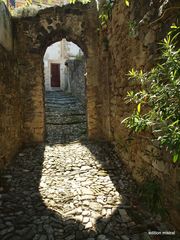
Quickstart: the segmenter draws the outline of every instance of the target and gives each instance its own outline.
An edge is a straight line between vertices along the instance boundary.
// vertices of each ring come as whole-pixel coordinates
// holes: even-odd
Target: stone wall
[[[14,25],[14,31],[16,34],[15,49],[20,66],[20,80],[22,83],[23,109],[23,138],[26,143],[39,142],[44,140],[45,125],[44,116],[44,86],[42,57],[47,47],[56,42],[61,41],[64,37],[67,41],[71,41],[79,46],[87,57],[87,95],[88,100],[87,104],[88,132],[90,138],[101,138],[100,125],[101,125],[98,118],[99,104],[99,96],[98,91],[99,87],[98,74],[98,62],[97,53],[98,49],[97,20],[97,13],[95,3],[84,5],[76,2],[76,4],[68,5],[61,7],[56,6],[44,9],[37,9],[35,10],[33,6],[21,12],[18,11],[17,16],[13,17]]]
[[[103,27],[100,34],[101,62],[100,74],[102,82],[101,93],[101,105],[102,131],[106,138],[113,142],[121,158],[132,173],[135,179],[141,182],[141,178],[137,171],[140,169],[151,172],[160,178],[164,189],[165,194],[168,198],[167,205],[170,211],[174,223],[178,226],[180,218],[179,206],[180,198],[180,179],[179,177],[180,169],[171,164],[171,159],[168,154],[165,154],[152,144],[150,140],[152,136],[151,133],[133,134],[120,122],[132,112],[133,106],[125,103],[124,99],[128,91],[138,88],[135,84],[128,82],[127,72],[133,68],[147,70],[151,68],[159,55],[159,47],[158,43],[163,39],[172,22],[174,22],[178,14],[179,4],[175,1],[162,1],[138,0],[132,1],[129,8],[125,6],[124,1],[117,2],[112,11],[112,16],[107,28]]]
[[[8,52],[0,45],[0,169],[6,166],[12,158],[18,151],[21,146],[21,105],[20,88],[20,84],[18,76],[19,74],[16,59],[13,54]]]
[[[14,53],[8,52],[0,45],[0,108],[1,112],[0,119],[0,165],[4,165],[18,150],[21,145],[21,136],[24,143],[35,143],[44,141],[45,124],[44,117],[44,90],[43,67],[43,55],[48,46],[64,38],[77,44],[83,51],[87,58],[87,77],[86,86],[88,127],[89,138],[104,139],[113,142],[119,155],[137,180],[141,181],[138,171],[140,168],[151,172],[160,178],[167,198],[167,204],[174,222],[178,226],[180,222],[179,216],[180,188],[180,168],[171,164],[170,156],[151,144],[151,133],[133,134],[120,122],[131,113],[133,106],[125,104],[124,99],[128,91],[139,87],[129,82],[127,74],[131,68],[147,70],[153,66],[159,54],[159,43],[178,14],[180,5],[176,0],[162,1],[140,0],[132,0],[129,8],[125,6],[123,0],[116,3],[112,11],[112,16],[107,27],[102,28],[99,35],[99,49],[98,47],[97,12],[94,3],[83,5],[78,3],[61,7],[54,7],[46,9],[34,8],[30,10],[26,9],[18,16],[13,19],[13,31],[16,36],[14,40]],[[10,50],[12,45],[5,46]]]
[[[10,51],[10,49],[11,51],[13,46],[12,33],[12,26],[10,13],[8,11],[4,3],[2,2],[0,2],[0,44],[5,48]]]
[[[67,75],[68,81],[69,79],[70,90],[72,94],[73,95],[77,97],[81,102],[85,104],[86,102],[85,78],[84,73],[85,75],[85,64],[84,60],[69,60],[65,62],[68,64],[67,68],[68,70]]]

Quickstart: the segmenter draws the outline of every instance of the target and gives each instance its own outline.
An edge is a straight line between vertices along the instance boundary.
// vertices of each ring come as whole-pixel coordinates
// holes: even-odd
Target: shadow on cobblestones
[[[152,216],[152,214],[143,209],[137,194],[138,188],[131,175],[127,170],[125,166],[116,153],[113,146],[109,143],[105,142],[98,142],[82,141],[81,143],[87,147],[94,156],[96,160],[101,166],[100,175],[108,177],[116,190],[116,192],[114,191],[120,198],[119,204],[110,200],[112,196],[111,192],[105,192],[104,199],[107,205],[111,206],[112,210],[110,214],[102,214],[96,221],[96,228],[97,233],[100,228],[104,235],[109,239],[149,240],[151,239],[156,240],[167,240],[180,239],[180,235],[178,231],[175,231],[175,228],[168,223],[163,222],[156,216]],[[169,235],[162,232],[168,232],[168,231],[176,235]],[[157,232],[152,235],[148,234],[148,232]],[[98,147],[98,152],[97,149],[97,145]]]
[[[84,133],[86,126],[84,115],[80,117],[76,118],[76,126],[75,130],[67,131],[65,139],[61,131],[61,126],[67,126],[70,119],[63,116],[63,122],[55,106],[54,114],[49,114],[52,108],[47,111],[47,143],[27,148],[21,151],[15,159],[12,165],[8,167],[2,177],[4,183],[5,182],[6,188],[0,187],[0,240],[112,240],[134,240],[165,239],[170,240],[179,238],[171,236],[163,236],[153,237],[148,235],[148,230],[169,230],[165,225],[157,222],[147,213],[143,212],[137,204],[136,193],[136,186],[132,179],[115,153],[111,145],[104,143],[91,142],[86,140],[77,140],[87,137]],[[70,100],[66,98],[66,108],[61,105],[66,109],[68,102],[74,103],[76,107],[71,106],[72,113],[77,108],[81,109],[79,104],[73,99]],[[52,102],[48,102],[48,106],[53,105],[55,100],[51,98]],[[81,122],[83,118],[84,130],[81,129]],[[70,112],[66,111],[66,115],[71,115]],[[59,124],[53,127],[55,121]]]
[[[55,146],[43,145],[37,146],[33,148],[27,148],[18,155],[13,164],[6,172],[4,176],[9,186],[9,190],[1,192],[0,197],[0,239],[5,240],[9,239],[14,240],[64,240],[83,240],[87,239],[91,240],[96,239],[101,240],[130,239],[134,240],[147,239],[177,239],[163,236],[158,238],[150,238],[147,233],[147,230],[158,230],[157,222],[153,222],[150,216],[139,211],[133,204],[132,196],[135,185],[128,174],[124,169],[121,163],[115,164],[117,158],[110,145],[86,142],[71,143],[69,151],[86,149],[86,154],[77,154],[76,157],[81,156],[78,161],[82,160],[86,161],[90,153],[92,161],[88,161],[85,165],[76,163],[71,164],[71,169],[67,162],[63,164],[61,161],[52,160],[56,153],[56,159],[60,151],[64,154],[67,152],[62,145]],[[130,211],[134,211],[137,215],[136,219],[131,218]],[[69,143],[64,147],[69,149]],[[58,152],[57,147],[60,148]]]

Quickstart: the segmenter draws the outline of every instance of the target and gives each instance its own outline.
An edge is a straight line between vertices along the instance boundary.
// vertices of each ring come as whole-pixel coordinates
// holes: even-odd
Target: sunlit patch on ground
[[[112,148],[108,143],[99,143],[87,141],[85,138],[86,123],[84,119],[85,112],[82,116],[83,123],[79,117],[75,125],[75,129],[70,127],[71,117],[71,110],[75,113],[82,109],[79,103],[74,99],[63,96],[63,101],[59,100],[62,103],[61,107],[55,104],[56,99],[52,98],[52,104],[50,101],[49,105],[54,106],[55,111],[51,108],[53,114],[49,114],[50,119],[46,118],[47,122],[47,143],[31,147],[26,148],[14,159],[14,164],[7,169],[4,178],[6,181],[6,188],[1,187],[0,191],[0,240],[117,240],[144,240],[155,239],[153,235],[148,235],[148,231],[153,230],[159,230],[162,226],[167,229],[165,225],[157,225],[150,214],[141,211],[134,203],[136,199],[136,186]],[[66,137],[58,132],[58,128],[69,129],[66,133]],[[84,123],[83,138],[81,130],[81,124]],[[167,235],[158,239],[169,239]],[[57,122],[58,116],[58,111],[61,121]],[[68,119],[64,116],[68,115]],[[61,119],[62,115],[64,120]]]

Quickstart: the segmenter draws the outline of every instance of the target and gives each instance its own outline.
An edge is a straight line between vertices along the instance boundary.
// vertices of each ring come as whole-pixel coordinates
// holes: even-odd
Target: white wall
[[[51,87],[51,63],[59,63],[60,65],[60,89],[61,89],[65,91],[70,92],[70,88],[68,72],[67,73],[65,63],[68,59],[72,59],[76,57],[83,54],[81,50],[78,46],[71,42],[67,42],[64,38],[61,42],[57,42],[48,47],[44,55],[44,60],[43,58],[44,64],[44,73],[45,83],[45,87],[46,91],[57,90],[57,87],[56,89]]]
[[[68,54],[70,58],[73,58],[80,54],[82,55],[83,54],[81,50],[78,46],[71,42],[69,42],[68,45]]]
[[[59,49],[60,51],[59,46],[59,42],[53,44],[49,47],[48,47],[44,56],[45,59],[50,58],[48,59],[53,59],[57,60],[59,57]]]

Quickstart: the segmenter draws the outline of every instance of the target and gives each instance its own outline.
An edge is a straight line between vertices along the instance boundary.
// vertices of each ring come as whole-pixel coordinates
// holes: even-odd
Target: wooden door
[[[51,87],[60,87],[60,64],[52,63],[51,64]]]

